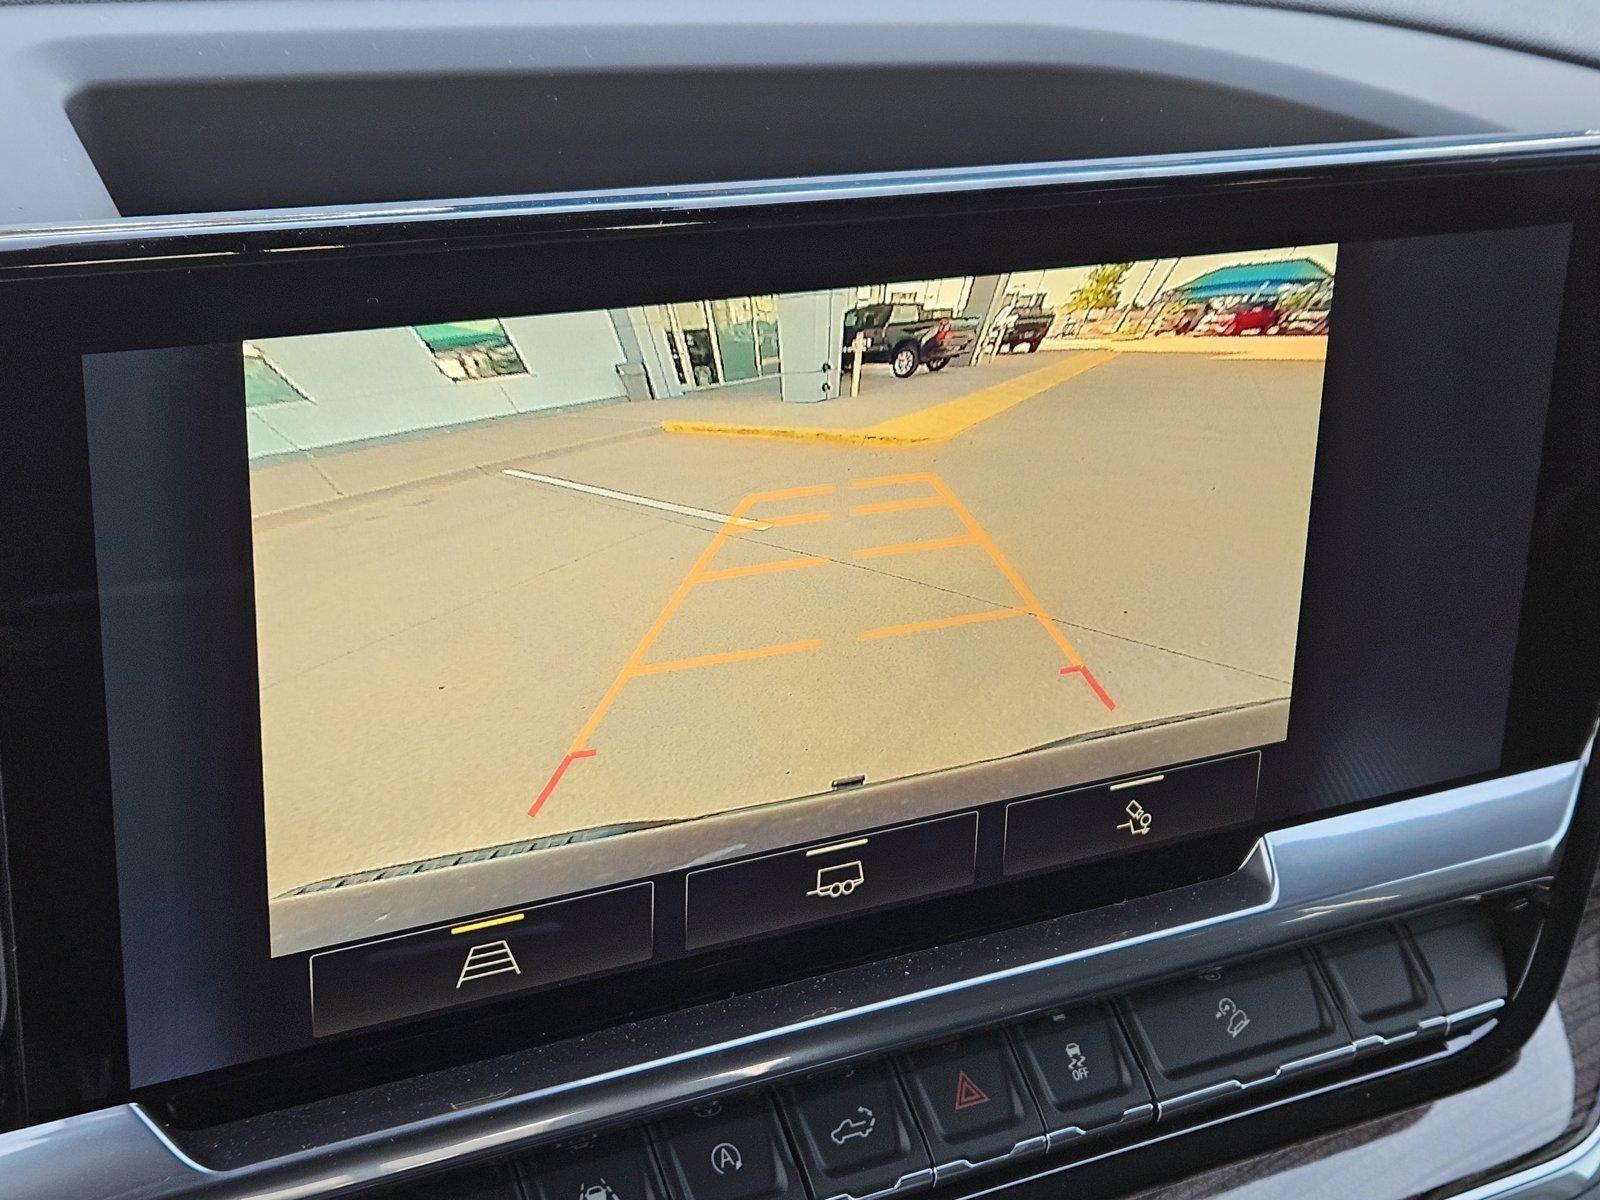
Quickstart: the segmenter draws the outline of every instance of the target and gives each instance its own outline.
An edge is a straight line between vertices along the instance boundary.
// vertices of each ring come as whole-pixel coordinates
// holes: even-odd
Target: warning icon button
[[[962,1069],[958,1074],[955,1092],[954,1110],[958,1112],[988,1104],[991,1097]]]
[[[1010,1046],[1000,1035],[979,1035],[945,1042],[913,1051],[902,1060],[903,1075],[936,1163],[976,1163],[1044,1149],[1044,1125],[1023,1082]]]

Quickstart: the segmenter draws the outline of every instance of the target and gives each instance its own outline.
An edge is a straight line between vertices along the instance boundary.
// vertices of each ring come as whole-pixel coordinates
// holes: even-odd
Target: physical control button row
[[[770,1094],[764,1090],[706,1101],[655,1126],[578,1137],[542,1150],[516,1169],[483,1168],[400,1194],[395,1200],[888,1200],[970,1172],[1166,1118],[1174,1112],[1304,1071],[1348,1061],[1357,1055],[1486,1019],[1507,995],[1507,973],[1496,929],[1482,912],[1468,908],[1347,934],[1318,945],[1216,967],[1136,991],[1115,1001],[1090,1002],[1029,1018],[1004,1029],[979,1032],[804,1077]]]

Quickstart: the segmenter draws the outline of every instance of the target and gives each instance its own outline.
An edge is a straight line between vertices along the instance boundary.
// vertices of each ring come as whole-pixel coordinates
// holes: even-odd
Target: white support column
[[[632,329],[653,395],[658,399],[682,396],[685,391],[671,360],[666,338],[667,328],[664,311],[661,306],[647,306],[623,310]],[[681,346],[680,353],[687,352]]]
[[[969,365],[976,365],[990,336],[992,323],[1002,307],[1010,274],[996,275],[978,276],[974,278],[962,316],[978,319],[977,336],[973,350],[967,361]]]
[[[809,403],[835,398],[840,394],[843,323],[851,292],[841,289],[780,295],[776,298],[781,366],[780,386],[782,401]]]

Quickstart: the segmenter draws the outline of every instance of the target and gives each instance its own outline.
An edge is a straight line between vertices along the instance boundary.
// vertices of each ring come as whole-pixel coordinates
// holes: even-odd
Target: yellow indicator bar
[[[503,925],[517,923],[524,919],[525,913],[519,912],[511,914],[454,927],[449,930],[451,935],[465,934]]]

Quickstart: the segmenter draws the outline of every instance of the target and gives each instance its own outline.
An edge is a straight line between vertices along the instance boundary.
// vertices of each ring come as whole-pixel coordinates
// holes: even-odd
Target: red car
[[[1275,305],[1269,301],[1258,301],[1249,303],[1225,307],[1207,314],[1194,329],[1195,334],[1209,334],[1225,336],[1235,336],[1247,333],[1276,333],[1280,318],[1280,314]]]

